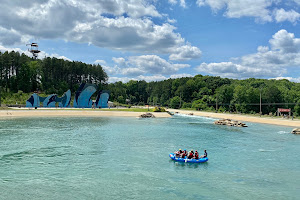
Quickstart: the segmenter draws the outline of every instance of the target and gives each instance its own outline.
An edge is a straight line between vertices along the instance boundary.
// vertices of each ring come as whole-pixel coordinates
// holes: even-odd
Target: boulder
[[[139,116],[142,118],[155,118],[155,116],[151,113],[146,113]]]
[[[291,133],[296,134],[300,134],[300,128],[297,128],[293,129]]]
[[[234,121],[230,119],[222,119],[215,121],[214,124],[221,125],[233,126],[238,127],[247,127],[247,126],[246,124],[239,121]]]

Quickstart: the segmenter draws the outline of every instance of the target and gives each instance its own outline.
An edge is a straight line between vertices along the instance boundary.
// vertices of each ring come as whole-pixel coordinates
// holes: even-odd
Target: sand
[[[49,109],[50,108],[46,109],[41,108],[35,109],[30,109],[26,108],[28,109],[18,109],[0,110],[0,118],[26,117],[138,117],[141,115],[147,113],[145,112],[139,112],[113,111],[109,111],[93,109],[55,109],[57,108]],[[155,117],[160,118],[170,117],[171,116],[167,113],[153,113]]]
[[[291,118],[289,119],[282,119],[267,117],[252,116],[236,114],[230,114],[218,113],[208,112],[198,111],[184,110],[168,109],[168,111],[173,112],[177,112],[181,114],[188,114],[193,113],[193,115],[213,118],[220,119],[230,119],[245,122],[249,122],[260,123],[276,125],[293,127],[298,128],[300,128],[300,120],[295,120],[297,119],[292,120]]]
[[[22,109],[16,108],[17,109],[0,110],[0,118],[28,117],[138,117],[142,114],[147,113],[145,112],[115,111],[111,111],[95,109],[65,109],[57,108],[49,109],[40,108],[36,109],[20,108]],[[181,114],[187,114],[192,113],[196,116],[201,116],[219,119],[231,119],[246,122],[262,123],[275,125],[286,126],[297,128],[300,128],[300,120],[284,119],[249,116],[245,115],[235,114],[228,114],[208,112],[198,111],[184,110],[168,109],[168,111],[173,112],[178,112]],[[168,113],[162,112],[164,113],[155,112],[154,115],[158,118],[163,118],[172,117]]]

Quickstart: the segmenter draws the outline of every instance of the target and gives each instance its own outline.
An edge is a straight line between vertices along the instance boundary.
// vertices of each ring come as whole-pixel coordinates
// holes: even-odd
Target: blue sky
[[[26,43],[37,42],[41,51],[39,58],[47,56],[79,61],[93,64],[99,63],[105,70],[109,76],[109,82],[136,80],[157,81],[176,77],[194,76],[198,74],[218,76],[238,79],[253,78],[280,79],[284,78],[296,82],[300,82],[300,0],[154,0],[58,0],[22,1],[0,0],[0,51],[13,50],[27,53]]]

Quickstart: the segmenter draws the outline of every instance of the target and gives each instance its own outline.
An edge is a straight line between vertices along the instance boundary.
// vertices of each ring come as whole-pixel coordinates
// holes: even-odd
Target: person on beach
[[[199,155],[197,149],[195,152],[194,159],[199,159]]]
[[[206,158],[207,156],[207,152],[208,151],[204,150],[204,155],[203,155],[199,158]]]

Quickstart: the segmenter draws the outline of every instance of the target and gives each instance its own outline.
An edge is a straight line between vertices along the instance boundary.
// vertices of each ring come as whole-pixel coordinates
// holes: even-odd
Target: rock
[[[234,121],[230,119],[221,119],[216,121],[215,120],[214,124],[221,125],[233,126],[238,127],[248,127],[246,124],[239,121]]]
[[[300,128],[297,128],[293,129],[291,133],[296,134],[300,134]]]
[[[148,113],[140,115],[141,118],[155,118],[155,116],[151,113]]]
[[[169,111],[167,111],[168,114],[172,116],[175,114],[173,113],[172,113]]]

